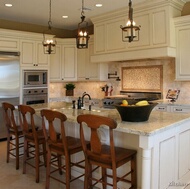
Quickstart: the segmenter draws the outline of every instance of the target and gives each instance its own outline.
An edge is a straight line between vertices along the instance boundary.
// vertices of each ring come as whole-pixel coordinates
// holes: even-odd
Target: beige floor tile
[[[20,169],[16,171],[15,164],[15,159],[10,159],[10,163],[6,163],[6,142],[0,142],[0,189],[45,189],[45,168],[40,167],[40,182],[38,183],[35,182],[35,175],[34,168],[27,166],[27,173],[25,174],[22,173],[22,158],[20,161]],[[50,189],[66,189],[65,185],[58,183],[58,182],[51,179],[50,185]],[[79,180],[75,181],[71,184],[71,189],[83,189],[83,182]]]

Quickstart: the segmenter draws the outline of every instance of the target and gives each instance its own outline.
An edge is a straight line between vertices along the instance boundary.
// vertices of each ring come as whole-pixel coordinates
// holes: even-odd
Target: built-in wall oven
[[[48,95],[48,89],[46,88],[39,88],[37,89],[23,89],[23,103],[27,105],[36,104],[47,103]]]
[[[23,104],[29,105],[34,104],[48,103],[48,71],[46,70],[24,70],[23,73]]]

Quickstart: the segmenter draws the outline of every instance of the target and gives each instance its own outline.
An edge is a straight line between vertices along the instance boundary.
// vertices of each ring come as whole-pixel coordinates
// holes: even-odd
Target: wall
[[[17,22],[11,21],[0,19],[1,27],[1,28],[6,29],[22,31],[40,33],[44,33],[42,32],[47,31],[48,27],[49,26],[44,26],[32,24]],[[52,33],[58,38],[75,38],[77,34],[77,30],[68,30],[56,28],[52,27]],[[89,26],[88,29],[90,35],[93,34],[93,25],[91,26]]]
[[[109,73],[113,73],[117,71],[119,76],[121,76],[121,69],[122,67],[133,66],[142,66],[159,65],[163,65],[163,98],[165,98],[168,90],[169,88],[176,89],[180,89],[181,91],[179,96],[179,100],[190,100],[190,80],[189,82],[175,81],[175,59],[165,59],[161,60],[142,60],[116,63],[110,63],[109,68]],[[81,96],[83,92],[85,92],[89,93],[92,97],[93,98],[103,98],[105,94],[101,91],[101,87],[109,83],[113,86],[113,95],[118,95],[121,89],[121,84],[120,80],[119,82],[114,79],[111,79],[107,82],[76,82],[75,95],[76,96]],[[65,96],[65,94],[64,83],[51,83],[50,86],[50,97],[58,97]]]
[[[182,10],[182,15],[181,13],[182,16],[189,15],[190,15],[190,2],[186,2]]]

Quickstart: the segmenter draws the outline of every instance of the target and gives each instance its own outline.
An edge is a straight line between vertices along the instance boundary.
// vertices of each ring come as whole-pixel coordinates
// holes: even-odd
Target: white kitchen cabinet
[[[18,39],[11,37],[1,37],[0,35],[0,50],[3,51],[17,51],[18,53],[19,49],[19,39]]]
[[[178,4],[179,7],[173,6],[173,2],[166,1],[161,4],[155,1],[156,2],[146,2],[142,4],[134,5],[134,13],[133,17],[136,25],[140,25],[139,40],[131,42],[132,43],[122,41],[122,31],[120,27],[125,25],[128,19],[128,14],[126,8],[95,17],[91,18],[94,25],[94,54],[91,59],[92,62],[103,62],[116,61],[131,60],[149,58],[176,57],[175,44],[174,24],[171,20],[175,17],[181,15],[182,4]]]
[[[0,51],[5,51],[16,52],[20,51],[19,40],[19,39],[21,35],[19,31],[16,31],[4,29],[0,29]]]
[[[176,29],[176,53],[177,51],[176,60],[176,80],[190,80],[190,55],[189,57],[190,49],[190,15],[186,16],[175,18],[174,21]]]
[[[61,45],[56,45],[56,52],[55,54],[51,54],[50,57],[50,81],[61,81],[62,79],[61,70],[62,66],[61,63],[62,65],[61,56]]]
[[[175,104],[158,104],[154,109],[154,110],[163,112],[167,112],[182,113],[189,113],[190,111],[190,107],[189,105],[177,104],[173,103]]]
[[[64,45],[60,43],[57,45],[56,46],[56,53],[51,55],[50,56],[50,80],[51,82],[64,81],[76,81],[77,79],[77,55],[76,44],[72,42],[76,40],[72,40],[70,44],[66,44]]]
[[[77,52],[77,80],[80,81],[105,81],[107,80],[108,72],[108,65],[105,63],[92,63],[91,60],[91,55],[95,54],[94,53],[94,47],[93,40],[93,36],[91,36],[89,42],[88,48],[86,49],[78,49]]]
[[[35,40],[20,40],[20,44],[21,58],[21,66],[28,66],[36,68],[39,68],[40,66],[44,68],[49,66],[49,56],[48,54],[44,54],[43,48],[42,41],[38,41],[34,39]]]

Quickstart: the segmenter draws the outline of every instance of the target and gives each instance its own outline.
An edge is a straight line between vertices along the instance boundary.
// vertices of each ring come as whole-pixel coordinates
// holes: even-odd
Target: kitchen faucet
[[[88,93],[84,92],[82,96],[82,100],[81,104],[82,108],[84,104],[84,97],[87,96],[88,96],[89,100],[89,111],[91,111],[91,97]]]

